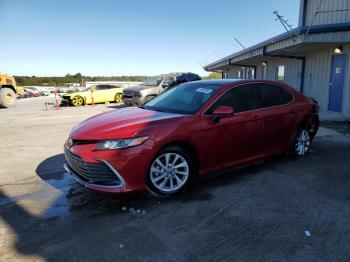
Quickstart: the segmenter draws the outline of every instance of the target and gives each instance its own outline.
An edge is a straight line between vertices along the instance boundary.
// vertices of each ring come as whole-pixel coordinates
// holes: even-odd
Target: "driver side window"
[[[163,86],[165,84],[168,84],[169,87],[172,87],[173,86],[175,82],[173,78],[171,77],[166,78],[163,82]]]
[[[242,85],[235,87],[232,88],[224,94],[207,110],[206,114],[209,115],[213,113],[215,109],[219,106],[229,106],[233,108],[235,113],[237,113],[249,111],[255,109],[255,89],[254,85],[250,84],[245,84],[247,85]]]

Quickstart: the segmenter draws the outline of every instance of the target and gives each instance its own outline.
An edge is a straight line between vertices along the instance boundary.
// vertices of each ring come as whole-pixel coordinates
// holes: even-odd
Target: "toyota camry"
[[[115,193],[138,191],[146,189],[157,194],[170,195],[183,190],[197,176],[202,176],[229,167],[284,153],[291,153],[299,157],[307,154],[318,128],[318,103],[281,82],[253,80],[206,80],[183,84],[160,95],[141,107],[124,108],[100,114],[84,121],[73,128],[64,146],[66,160],[65,169],[87,188],[99,191]]]

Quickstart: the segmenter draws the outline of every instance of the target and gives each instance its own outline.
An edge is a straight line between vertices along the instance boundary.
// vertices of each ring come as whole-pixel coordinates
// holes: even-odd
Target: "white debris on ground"
[[[307,237],[311,237],[311,234],[309,230],[305,230],[305,234]]]
[[[132,208],[134,207],[128,208],[125,206],[124,206],[120,209],[124,212],[129,211],[130,213],[137,214],[146,214],[146,211],[144,210],[138,209]]]

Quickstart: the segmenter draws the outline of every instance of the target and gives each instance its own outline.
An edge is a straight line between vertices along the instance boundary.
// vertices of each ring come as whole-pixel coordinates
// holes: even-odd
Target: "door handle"
[[[295,113],[296,111],[296,109],[295,108],[291,108],[290,113]]]

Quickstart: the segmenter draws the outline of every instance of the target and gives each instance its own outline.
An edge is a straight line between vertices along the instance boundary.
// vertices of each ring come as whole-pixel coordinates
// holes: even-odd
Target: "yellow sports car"
[[[81,106],[85,104],[111,102],[122,103],[122,94],[124,88],[116,86],[110,85],[97,85],[95,86],[89,87],[82,91],[78,92],[71,93],[67,93],[62,95],[62,104],[69,105],[77,106]]]

